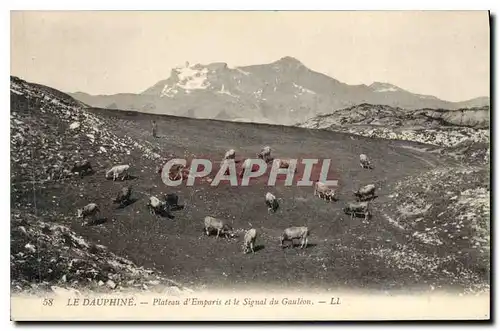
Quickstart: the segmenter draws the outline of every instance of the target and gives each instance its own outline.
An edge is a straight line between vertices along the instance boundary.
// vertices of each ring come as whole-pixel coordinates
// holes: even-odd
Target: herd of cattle
[[[375,185],[369,184],[353,192],[356,201],[347,203],[343,208],[343,212],[352,217],[364,217],[366,222],[371,216],[369,201],[375,197]],[[146,205],[152,215],[169,216],[171,211],[181,207],[178,203],[179,198],[176,193],[165,194],[162,198],[150,196]],[[227,221],[207,215],[204,219],[204,231],[207,236],[216,231],[216,239],[222,235],[229,239],[236,236],[231,226]],[[310,231],[307,226],[295,226],[284,229],[280,237],[280,246],[284,248],[284,241],[290,241],[293,247],[293,240],[300,240],[300,248],[306,248]],[[327,201],[336,201],[336,191],[320,181],[315,181],[314,186],[314,196]],[[89,203],[77,211],[77,217],[82,219],[82,225],[92,224],[84,220],[90,217],[94,222],[96,216],[100,214],[100,207],[95,203]],[[128,178],[130,165],[117,165],[106,171],[105,177],[114,181],[119,179],[124,180]],[[257,231],[254,227],[245,232],[243,240],[243,250],[245,254],[249,252],[255,253],[254,247],[257,236]],[[122,188],[111,202],[125,208],[131,201],[132,187],[128,186]],[[92,171],[91,163],[87,160],[75,163],[70,172],[82,176]],[[279,198],[268,191],[265,196],[265,202],[269,213],[275,213],[279,207]],[[271,148],[267,145],[256,155],[267,163],[273,161],[271,157]],[[364,169],[372,169],[371,162],[364,153],[359,156],[360,166]],[[169,175],[173,180],[185,169],[173,166]],[[231,149],[224,156],[224,160],[234,159],[236,154],[235,150]],[[288,167],[286,162],[283,167]]]

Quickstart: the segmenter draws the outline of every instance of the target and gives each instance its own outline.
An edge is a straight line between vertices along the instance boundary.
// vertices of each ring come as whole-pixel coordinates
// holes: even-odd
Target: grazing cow
[[[220,234],[223,234],[226,238],[233,237],[232,231],[232,227],[224,221],[210,216],[206,216],[204,219],[204,229],[207,236],[209,236],[211,231],[212,230],[216,230],[217,234],[216,238],[219,238]]]
[[[113,181],[121,177],[123,181],[127,176],[128,178],[128,173],[130,166],[128,165],[118,165],[111,168],[111,169],[107,171],[105,177],[108,178],[109,178],[111,174],[113,177]]]
[[[362,154],[361,153],[359,157],[360,161],[360,166],[363,168],[367,168],[372,169],[371,163],[367,156],[368,155]]]
[[[256,229],[253,228],[245,232],[243,247],[243,253],[246,254],[250,251],[253,253],[255,253],[254,248],[257,234]]]
[[[224,159],[224,160],[233,159],[235,159],[235,150],[233,149],[228,150],[225,154]]]
[[[351,216],[351,219],[358,216],[364,216],[366,222],[367,221],[368,221],[371,216],[370,208],[368,202],[362,202],[352,203],[353,202],[346,204],[347,205],[343,208],[343,212]]]
[[[75,162],[72,168],[71,169],[71,173],[77,173],[81,176],[79,177],[83,177],[85,174],[90,173],[93,171],[91,164],[88,160],[84,160],[80,162]]]
[[[257,157],[264,160],[267,163],[271,158],[271,148],[268,146],[264,146],[258,154],[257,152]]]
[[[89,203],[81,209],[77,209],[77,217],[82,219],[82,226],[89,223],[85,223],[85,218],[90,217],[95,217],[99,212],[100,214],[100,209],[96,203]]]
[[[291,241],[293,247],[293,239],[300,239],[301,241],[301,247],[299,248],[303,248],[307,247],[308,241],[308,237],[310,233],[310,232],[307,227],[303,226],[299,227],[290,227],[285,229],[282,234],[280,238],[280,246],[283,247],[283,243],[285,240],[290,241]]]
[[[314,185],[314,196],[317,196],[324,200],[333,201],[335,200],[335,190],[334,190],[329,187],[324,183],[317,181]]]
[[[168,204],[164,201],[160,201],[157,197],[151,196],[148,201],[147,205],[152,215],[158,214],[169,213],[169,208]]]
[[[374,184],[370,184],[363,187],[356,191],[352,191],[358,201],[363,201],[371,199],[375,197],[375,190],[376,188]]]
[[[122,206],[123,206],[130,202],[130,198],[132,189],[131,188],[129,185],[128,187],[121,188],[123,189],[118,193],[117,197],[113,200],[113,203],[119,203],[121,207]]]
[[[269,192],[267,192],[265,196],[266,206],[267,204],[268,209],[268,213],[272,211],[274,213],[275,213],[279,206],[278,200],[277,199],[274,195]]]

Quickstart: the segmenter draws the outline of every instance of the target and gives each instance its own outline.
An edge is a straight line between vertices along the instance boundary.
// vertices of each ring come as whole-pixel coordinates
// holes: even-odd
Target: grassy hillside
[[[463,292],[489,289],[489,252],[483,244],[477,246],[478,238],[488,241],[489,205],[480,210],[465,205],[452,214],[442,213],[438,224],[434,217],[450,208],[449,201],[432,199],[434,195],[444,197],[449,187],[433,184],[435,180],[426,179],[429,194],[422,198],[432,200],[432,208],[422,211],[420,222],[442,241],[451,233],[456,238],[467,230],[470,235],[457,241],[452,250],[448,244],[436,247],[411,234],[416,228],[398,208],[422,190],[420,181],[411,182],[438,168],[465,167],[458,159],[424,150],[430,146],[406,141],[394,141],[326,131],[291,127],[203,120],[102,109],[86,109],[74,104],[64,103],[53,94],[28,83],[11,81],[12,193],[11,207],[21,219],[40,218],[68,228],[91,244],[106,246],[109,252],[192,288],[234,288],[255,286],[335,289],[341,286],[381,290],[417,288],[427,290],[452,286]],[[223,186],[165,187],[155,170],[163,156],[211,156],[219,160],[228,148],[236,149],[239,157],[252,156],[266,143],[275,148],[275,157],[305,157],[330,158],[339,178],[339,202],[327,202],[314,198],[310,187]],[[365,224],[361,218],[352,220],[341,212],[344,203],[352,200],[352,189],[372,182],[380,188],[373,203],[374,217]],[[82,179],[46,180],[46,169],[63,159],[77,159],[83,156],[90,160],[96,172]],[[174,213],[175,219],[159,219],[149,214],[146,205],[147,196],[176,191],[186,208]],[[306,224],[311,230],[310,245],[305,250],[279,248],[279,237],[284,227]],[[231,240],[206,237],[203,233],[203,218],[207,215],[224,218],[230,221],[241,236]],[[452,192],[460,202],[480,191],[483,203],[489,196],[489,171],[482,172]],[[76,209],[93,201],[100,205],[106,221],[100,225],[82,226],[76,218]],[[112,164],[130,164],[133,178],[125,182],[106,181],[103,174]],[[242,232],[251,227],[257,228],[259,250],[254,254],[242,255]],[[132,185],[136,202],[123,209],[116,209],[111,200],[124,185]],[[268,214],[263,198],[267,190],[284,200],[276,214]],[[359,153],[367,153],[373,160],[374,170],[360,169]],[[151,135],[149,122],[156,119],[160,138],[154,139]],[[26,249],[23,245],[11,244],[13,256]],[[460,229],[444,226],[458,218],[462,220]],[[452,182],[462,175],[451,172],[446,182]],[[475,258],[464,258],[464,252],[473,253]],[[396,191],[399,201],[391,197]]]

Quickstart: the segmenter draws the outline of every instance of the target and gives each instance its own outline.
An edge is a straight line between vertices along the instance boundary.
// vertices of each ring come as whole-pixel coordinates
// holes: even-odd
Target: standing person
[[[153,137],[155,137],[156,139],[157,135],[157,125],[155,120],[152,121],[152,125]]]

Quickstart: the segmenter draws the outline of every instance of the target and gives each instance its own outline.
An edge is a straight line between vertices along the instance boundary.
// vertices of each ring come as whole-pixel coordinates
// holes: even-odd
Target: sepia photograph
[[[491,13],[486,10],[402,11],[92,11],[11,10],[10,15],[10,261],[11,321],[109,320],[166,321],[262,321],[489,320],[491,275],[490,40]]]

